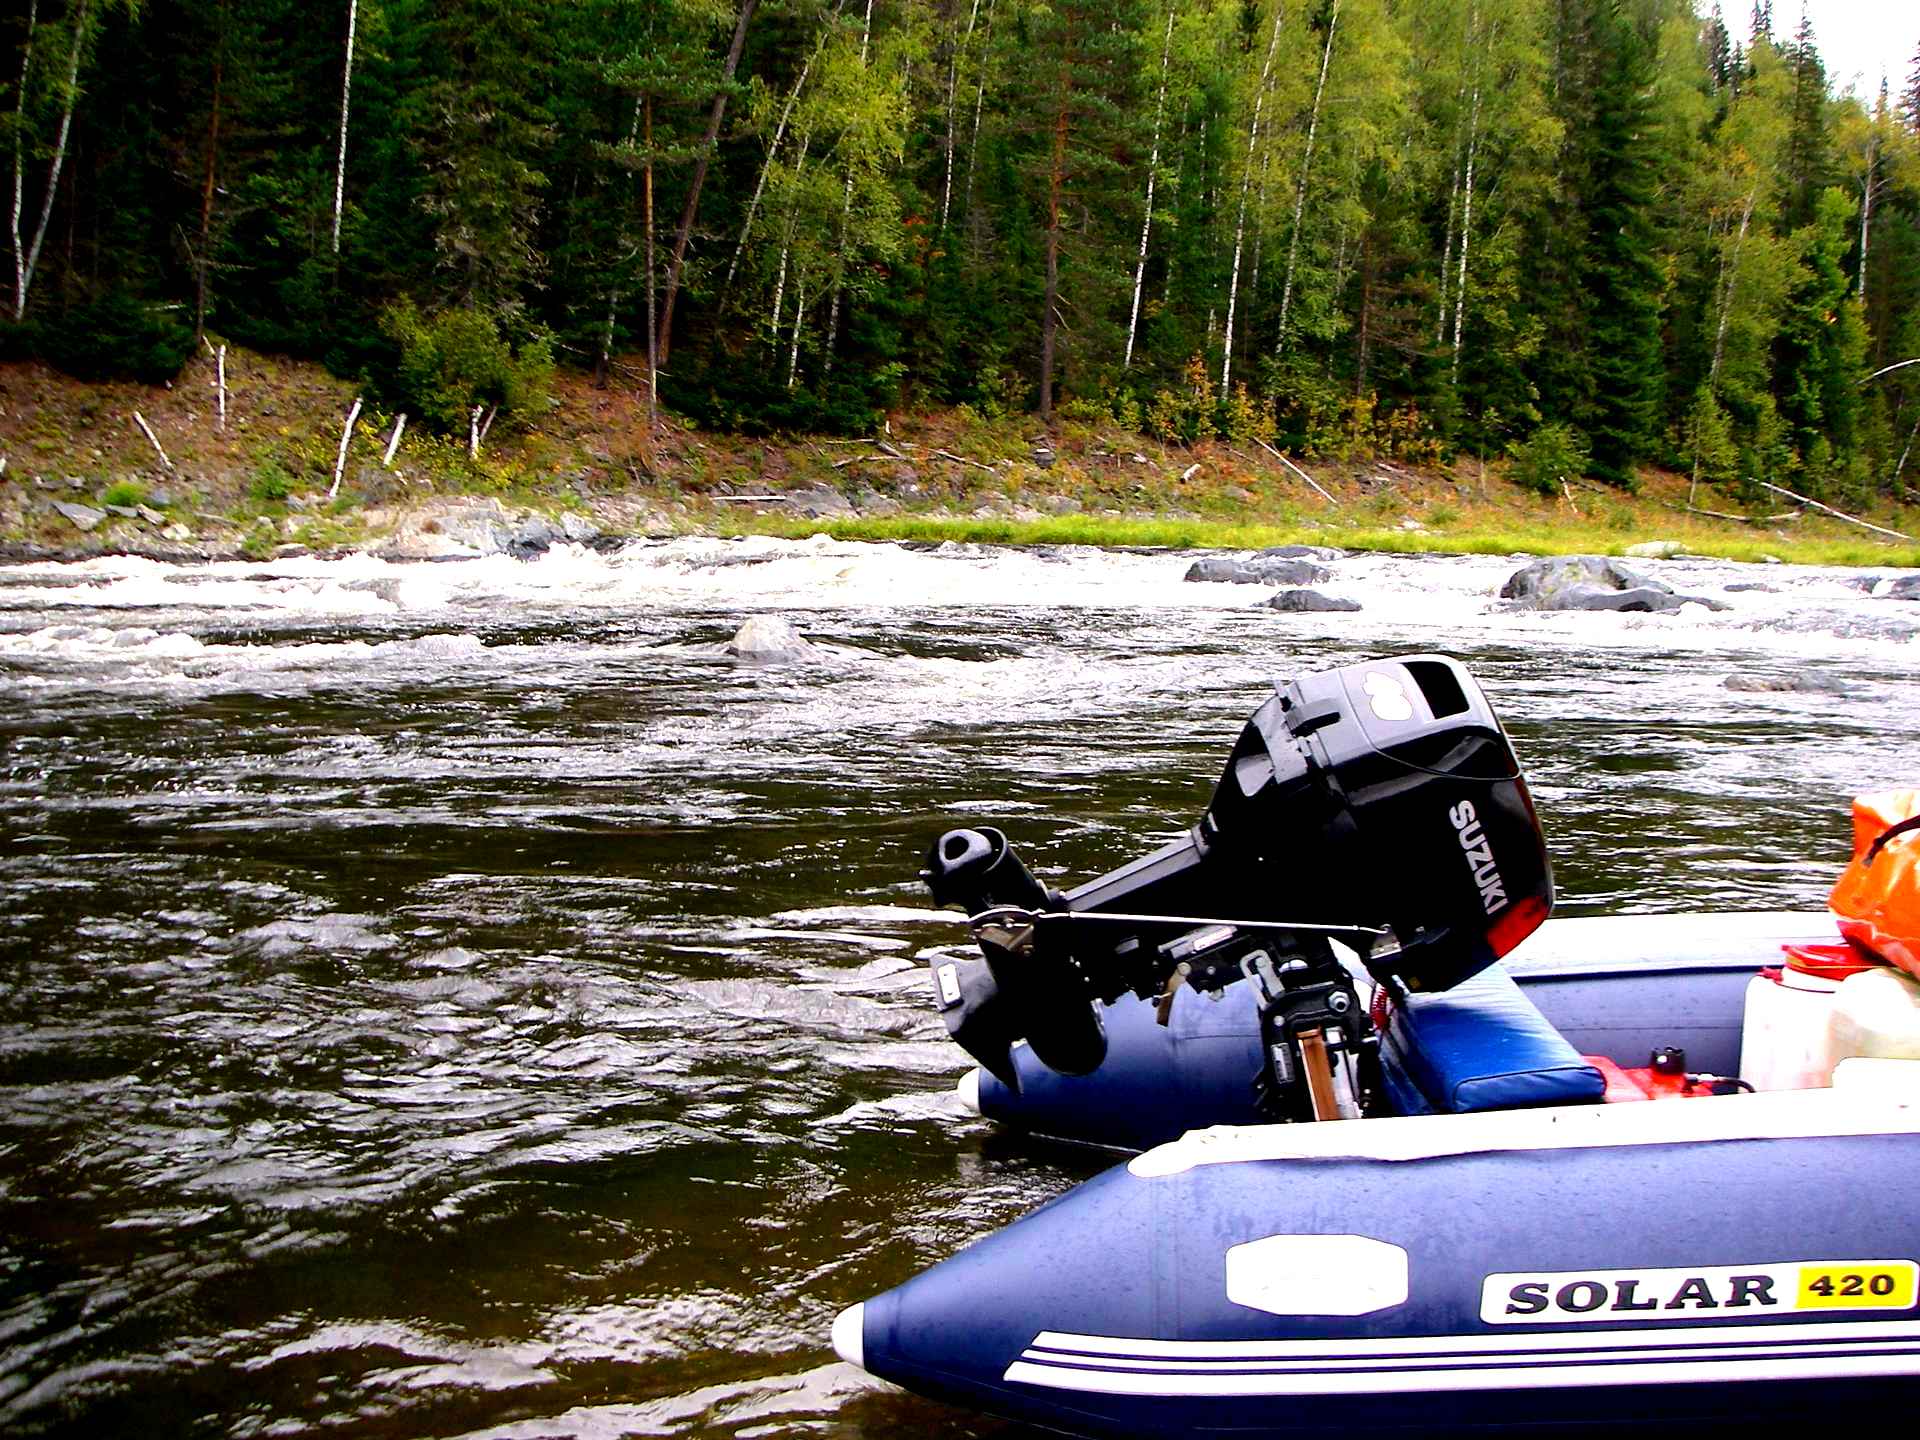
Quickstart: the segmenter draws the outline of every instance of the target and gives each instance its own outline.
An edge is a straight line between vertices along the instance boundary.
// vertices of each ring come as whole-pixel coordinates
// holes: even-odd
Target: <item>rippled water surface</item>
[[[1349,556],[1326,589],[1364,602],[1361,615],[1285,616],[1249,608],[1257,589],[1181,583],[1182,556],[849,545],[690,541],[449,564],[296,561],[180,568],[127,559],[0,570],[0,1431],[258,1436],[1012,1435],[1009,1429],[900,1394],[835,1362],[825,1340],[833,1315],[1095,1172],[1104,1160],[999,1139],[951,1098],[966,1063],[926,1002],[923,955],[962,938],[913,882],[922,848],[949,820],[999,819],[1049,879],[1085,878],[1192,822],[1239,726],[1277,675],[1373,654],[1442,649],[1468,660],[1501,707],[1534,779],[1568,913],[1819,906],[1846,853],[1848,795],[1920,778],[1920,605],[1876,597],[1854,572],[1673,562],[1646,568],[1733,608],[1657,616],[1503,614],[1493,596],[1517,561]],[[776,611],[819,647],[802,664],[745,665],[720,650],[743,618]],[[1733,676],[1846,678],[1853,694],[1731,691]]]

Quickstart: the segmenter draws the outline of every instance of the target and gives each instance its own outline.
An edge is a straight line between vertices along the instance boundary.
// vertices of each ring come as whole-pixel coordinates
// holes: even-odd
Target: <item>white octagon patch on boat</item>
[[[1226,1290],[1232,1303],[1278,1315],[1358,1316],[1405,1304],[1409,1287],[1408,1253],[1397,1245],[1360,1235],[1285,1235],[1276,1235],[1230,1247],[1226,1254]]]

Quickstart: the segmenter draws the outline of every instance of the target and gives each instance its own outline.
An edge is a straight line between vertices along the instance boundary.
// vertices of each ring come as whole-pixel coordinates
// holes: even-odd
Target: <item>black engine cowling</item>
[[[1244,726],[1205,814],[1185,838],[1063,894],[1034,880],[998,830],[951,830],[933,844],[923,875],[937,903],[959,905],[975,918],[986,973],[942,974],[938,994],[951,1034],[993,1072],[1014,1084],[1007,1046],[1024,1035],[1044,1063],[1071,1074],[1097,1067],[1106,1049],[1096,1001],[1161,991],[1179,962],[1181,935],[1218,921],[1265,935],[1344,933],[1376,978],[1417,990],[1448,990],[1512,949],[1548,917],[1553,899],[1551,869],[1534,807],[1511,744],[1481,688],[1458,661],[1430,655],[1355,664],[1284,681]]]

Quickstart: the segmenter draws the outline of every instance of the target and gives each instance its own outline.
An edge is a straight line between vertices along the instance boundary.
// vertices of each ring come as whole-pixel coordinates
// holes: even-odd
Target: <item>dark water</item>
[[[1919,607],[1874,598],[1831,571],[1670,566],[1660,574],[1736,602],[1729,615],[1564,618],[1493,613],[1509,561],[1348,559],[1336,571],[1362,616],[1276,617],[1236,587],[1181,586],[1179,558],[682,542],[620,554],[393,568],[369,561],[175,571],[134,561],[0,573],[0,1431],[285,1436],[972,1436],[1015,1432],[893,1391],[835,1362],[825,1339],[834,1314],[1031,1208],[1106,1162],[998,1138],[950,1096],[966,1065],[925,1001],[923,953],[961,938],[913,883],[921,849],[949,820],[999,819],[1049,877],[1080,877],[1126,859],[1195,818],[1235,731],[1275,675],[1371,653],[1443,648],[1485,680],[1529,763],[1569,913],[1818,906],[1845,857],[1848,795],[1920,777]],[[779,611],[826,648],[804,665],[746,666],[716,652],[745,614]],[[1849,677],[1856,695],[1731,692],[1728,675]]]

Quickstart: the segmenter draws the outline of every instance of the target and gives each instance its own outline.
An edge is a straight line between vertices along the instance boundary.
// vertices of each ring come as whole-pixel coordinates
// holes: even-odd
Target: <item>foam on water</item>
[[[946,545],[932,549],[815,538],[806,541],[689,539],[635,543],[610,554],[564,544],[530,561],[496,556],[451,563],[390,562],[368,555],[178,566],[132,557],[104,557],[76,564],[0,567],[0,612],[146,611],[145,626],[159,617],[208,620],[244,614],[250,623],[431,616],[449,609],[497,614],[501,607],[586,611],[666,606],[691,611],[1061,609],[1136,611],[1246,609],[1265,596],[1266,587],[1182,581],[1192,557],[1183,554]],[[1497,589],[1522,560],[1502,557],[1352,554],[1330,564],[1332,577],[1317,588],[1364,604],[1366,619],[1261,615],[1262,622],[1281,629],[1493,629],[1581,644],[1686,643],[1688,635],[1809,635],[1905,644],[1920,630],[1920,607],[1874,594],[1895,572],[1682,560],[1635,562],[1646,574],[1732,605],[1724,615],[1690,606],[1675,615],[1511,614],[1498,605]]]

